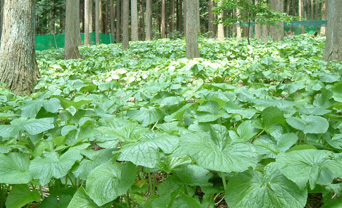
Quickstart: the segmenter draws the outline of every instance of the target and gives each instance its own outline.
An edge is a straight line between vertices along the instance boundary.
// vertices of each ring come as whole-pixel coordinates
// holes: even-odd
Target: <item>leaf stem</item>
[[[264,133],[265,130],[264,129],[257,134],[257,135],[252,138],[251,142],[252,142],[257,138],[263,133]]]
[[[150,169],[149,169],[148,173],[149,175],[148,179],[149,177],[150,191],[150,195],[153,196],[154,194],[154,186],[152,182],[152,177]]]
[[[225,192],[226,190],[226,180],[225,175],[222,171],[221,174],[221,176],[223,184],[224,190]]]

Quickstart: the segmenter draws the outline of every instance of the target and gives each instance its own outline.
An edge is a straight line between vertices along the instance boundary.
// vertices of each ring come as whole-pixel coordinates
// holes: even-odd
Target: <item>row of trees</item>
[[[39,75],[35,57],[35,6],[35,0],[1,0],[2,9],[1,16],[3,16],[2,31],[0,53],[0,82],[6,83],[8,87],[18,94],[27,94],[31,93]],[[271,0],[270,7],[266,4],[266,0],[218,0],[216,7],[217,21],[218,25],[216,30],[214,25],[215,17],[213,10],[214,2],[209,0],[209,16],[211,16],[208,27],[212,36],[216,33],[219,40],[224,41],[224,25],[231,27],[231,23],[251,21],[256,22],[256,35],[262,34],[267,41],[268,34],[266,22],[285,19],[286,15],[282,13],[287,5],[284,0]],[[112,17],[110,18],[111,32],[117,36],[113,31],[120,29],[122,36],[122,45],[124,50],[128,48],[130,39],[129,30],[131,28],[131,41],[138,41],[139,19],[144,19],[145,40],[152,40],[152,20],[157,17],[153,12],[153,0],[145,0],[145,11],[137,14],[138,0],[117,0],[115,5],[113,0],[108,0]],[[166,0],[162,0],[162,6],[162,38],[166,35],[166,23],[170,28],[174,27],[175,19],[183,18],[183,28],[186,38],[186,57],[191,58],[199,57],[198,44],[198,33],[200,29],[201,15],[200,11],[201,5],[199,0],[170,0],[169,5],[175,9],[172,5],[176,2],[177,8],[186,15],[171,15],[171,18],[165,19]],[[66,0],[65,29],[65,59],[80,58],[78,47],[80,43],[80,0]],[[340,28],[341,19],[338,15],[342,8],[342,0],[328,0],[328,16],[329,22],[325,60],[329,61],[334,59],[342,60],[342,51],[340,50],[342,43],[338,38],[342,36]],[[100,19],[101,8],[100,0],[95,0],[95,13],[92,12],[93,0],[84,0],[84,20],[85,44],[89,43],[89,33],[92,28],[93,16],[95,20],[96,39],[99,43]],[[282,22],[279,26],[273,25],[270,33],[274,40],[282,40],[284,35]],[[242,25],[234,24],[238,34]],[[119,17],[114,12],[123,14]],[[227,12],[231,12],[228,19]],[[131,18],[129,14],[131,10]],[[245,29],[243,31],[250,31]]]

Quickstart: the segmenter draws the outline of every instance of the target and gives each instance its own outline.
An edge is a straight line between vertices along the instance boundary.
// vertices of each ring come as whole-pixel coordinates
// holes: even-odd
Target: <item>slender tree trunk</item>
[[[100,42],[99,33],[100,33],[99,29],[100,31],[100,21],[99,17],[100,13],[99,1],[101,0],[95,0],[95,34],[96,44],[99,44]]]
[[[180,22],[179,27],[179,32],[180,32],[184,29],[182,28],[185,28],[185,21],[184,23],[184,27],[183,26],[183,11],[182,13],[183,5],[183,0],[179,0],[179,24]],[[185,17],[184,18],[185,20]]]
[[[198,12],[196,7],[192,5],[195,5],[197,0],[187,0],[186,7],[183,8],[186,12],[186,39],[186,57],[189,59],[197,58],[200,57],[198,46],[198,35],[197,30],[198,32],[197,26],[198,28],[197,20],[197,16]]]
[[[321,14],[322,12],[322,20],[326,20],[327,18],[326,5],[326,1],[322,3]],[[320,34],[321,36],[325,36],[326,34],[326,26],[324,25],[325,26],[321,26],[321,30]]]
[[[123,3],[123,20],[122,31],[123,29],[122,36],[122,42],[123,50],[127,50],[129,47],[129,0],[124,0]]]
[[[188,9],[187,4],[189,1],[185,0],[184,0],[183,5],[184,20],[184,24],[183,29],[185,37],[187,33],[186,34],[187,21],[187,17],[186,10]],[[194,18],[198,19],[196,18],[197,16],[197,14]],[[193,2],[192,0],[191,2]]]
[[[333,60],[342,61],[342,29],[341,31],[342,19],[341,15],[342,7],[342,1],[340,0],[331,0],[327,1],[327,16],[328,24],[326,34],[326,44],[324,58],[325,61],[331,61]]]
[[[218,17],[218,18],[220,22],[218,25],[218,32],[217,30],[218,41],[223,42],[225,37],[224,36],[224,26],[222,22],[223,20],[223,12],[221,12]],[[221,6],[223,2],[223,0],[221,0],[218,2],[218,6]]]
[[[138,41],[138,10],[137,0],[131,0],[131,31],[132,41]]]
[[[211,38],[215,37],[214,26],[214,22],[213,24],[214,19],[214,15],[213,11],[214,1],[212,0],[210,0],[208,1],[209,5],[209,18],[208,27],[209,37]]]
[[[259,39],[261,39],[262,27],[263,26],[259,23],[258,22],[255,26],[255,34],[254,38]],[[258,0],[254,2],[256,3],[254,4],[259,5],[257,4],[262,3],[262,1]],[[289,6],[288,7],[289,9]]]
[[[284,39],[284,26],[283,22],[278,22],[280,23],[275,23],[274,26],[271,26],[271,34],[273,38],[274,41],[283,41]],[[277,12],[281,12],[282,13],[284,9],[284,0],[271,0],[271,2],[270,6],[271,10],[273,10]]]
[[[77,10],[77,5],[74,0],[67,0],[66,5],[66,18],[65,39],[65,54],[64,59],[77,59],[81,57],[78,49],[79,41],[79,34],[80,36],[79,29],[79,19],[77,18],[78,14]]]
[[[145,2],[142,0],[140,0],[140,7],[139,5],[140,11],[140,36],[141,40],[144,40],[145,38],[145,25],[144,6],[143,6]]]
[[[146,41],[150,41],[152,37],[152,0],[146,0],[146,17],[145,21],[147,22],[145,22],[146,28]]]
[[[237,33],[237,38],[241,38],[242,37],[241,26],[241,22],[238,22],[237,27],[236,25]],[[240,9],[236,9],[236,16],[239,17],[240,17],[241,13]]]
[[[109,12],[109,0],[106,0],[105,9],[104,19],[103,24],[104,24],[103,27],[103,31],[106,35],[108,32],[107,33],[108,28],[108,18],[109,14],[108,16]]]
[[[175,18],[175,0],[170,0],[170,14],[171,18],[170,29],[170,33],[173,33],[174,32]]]
[[[197,10],[196,8],[197,12],[197,20],[198,28],[197,26],[198,29],[199,34],[201,31],[200,16],[200,2],[201,1],[197,0],[196,4]]]
[[[27,95],[32,93],[37,82],[37,78],[40,77],[35,55],[35,0],[5,0],[3,7],[3,16],[6,21],[3,22],[2,39],[0,49],[0,82],[4,82],[10,90],[19,95]]]
[[[117,11],[116,14],[117,14],[116,21],[117,21],[116,24],[116,42],[119,43],[121,38],[120,39],[121,29],[121,25],[120,27],[121,23],[121,0],[117,0],[116,11]]]
[[[102,4],[102,0],[98,0],[99,6],[98,13],[99,11],[98,19],[99,17],[99,33],[103,33],[103,19]]]
[[[76,27],[75,27],[78,39],[78,45],[83,45],[83,42],[81,37],[80,28],[80,0],[75,0],[76,4],[75,9],[76,16],[75,14],[76,18]]]
[[[263,24],[265,25],[262,25],[262,41],[265,43],[269,42],[268,41],[268,28],[267,24]]]
[[[165,26],[165,20],[166,16],[165,11],[165,2],[166,4],[165,0],[162,0],[161,3],[161,25],[160,29],[161,33],[161,38],[165,38],[166,37]]]
[[[299,16],[301,21],[303,20],[304,12],[304,0],[299,0]],[[303,34],[305,33],[304,26],[301,26],[301,30],[302,28],[301,33]]]
[[[115,11],[114,4],[113,0],[110,0],[110,22],[111,32],[112,38],[112,42],[114,42],[115,36]]]
[[[89,4],[89,31],[91,34],[94,30],[93,23],[94,25],[93,16],[93,1],[95,0],[88,0],[90,1]]]
[[[0,41],[1,39],[2,33],[3,19],[3,10],[4,0],[0,0]]]

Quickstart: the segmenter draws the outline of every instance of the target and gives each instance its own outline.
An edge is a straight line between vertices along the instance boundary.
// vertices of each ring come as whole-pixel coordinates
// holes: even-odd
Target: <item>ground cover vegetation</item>
[[[342,99],[341,63],[322,61],[326,38],[298,36],[281,41],[264,43],[254,38],[248,46],[246,39],[231,38],[224,42],[199,37],[200,59],[185,60],[185,41],[181,39],[172,41],[165,39],[148,42],[135,42],[130,44],[130,49],[122,50],[121,44],[117,44],[79,47],[82,59],[64,61],[64,49],[36,52],[41,76],[33,94],[29,96],[18,96],[4,88],[0,88],[0,207],[14,208],[19,207],[127,207],[259,207],[291,208],[331,206],[341,206],[342,133],[341,103]]]

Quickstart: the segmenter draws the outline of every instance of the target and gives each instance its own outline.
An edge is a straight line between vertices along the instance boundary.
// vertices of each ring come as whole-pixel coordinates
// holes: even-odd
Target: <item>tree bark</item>
[[[208,1],[209,5],[209,17],[208,28],[209,36],[210,38],[214,38],[215,37],[214,26],[214,22],[213,24],[214,19],[214,15],[213,11],[214,1],[212,0],[210,0]]]
[[[123,3],[123,15],[122,36],[122,44],[123,50],[127,50],[129,47],[129,0],[124,0]]]
[[[220,22],[218,25],[218,32],[217,30],[218,41],[223,42],[225,37],[224,36],[224,26],[222,22],[223,20],[223,12],[221,12],[218,17],[218,18]],[[218,6],[221,6],[223,2],[223,0],[221,0],[218,2]]]
[[[198,35],[197,31],[198,31],[197,17],[198,11],[196,11],[196,7],[192,6],[195,5],[197,0],[185,0],[187,1],[185,9],[186,13],[186,57],[189,59],[197,58],[200,57],[198,46]]]
[[[99,32],[100,28],[100,21],[99,17],[100,13],[99,14],[100,10],[99,3],[100,0],[95,0],[95,34],[96,44],[99,44],[100,42],[99,34],[100,30]]]
[[[76,15],[75,13],[76,21],[76,26],[75,28],[77,33],[78,41],[78,45],[83,45],[83,42],[81,37],[80,28],[80,0],[76,0],[75,3],[76,1],[75,11]]]
[[[146,29],[146,39],[145,39],[146,41],[150,41],[152,37],[152,0],[146,0],[146,17],[145,21]]]
[[[131,31],[132,41],[138,41],[138,10],[137,0],[131,0]]]
[[[162,0],[161,3],[161,25],[160,29],[161,33],[161,38],[165,38],[166,37],[165,30],[165,16],[166,18],[165,11],[165,0]]]
[[[321,11],[322,15],[322,20],[326,20],[327,18],[326,5],[326,1],[322,3],[322,7]],[[321,36],[325,36],[326,34],[326,26],[321,26],[320,36],[321,34]]]
[[[186,10],[188,9],[187,5],[188,1],[186,0],[184,0],[183,5],[184,20],[184,23],[183,30],[185,37],[187,33],[186,34],[187,21],[187,17]],[[194,19],[195,18],[197,19],[195,15]],[[192,0],[191,2],[193,2]]]
[[[200,17],[200,2],[201,1],[197,0],[196,4],[197,10],[196,8],[197,14],[197,20],[198,28],[197,26],[198,29],[199,34],[201,32]]]
[[[299,0],[299,8],[298,6],[299,10],[299,16],[301,22],[303,20],[304,12],[304,0]],[[301,26],[301,30],[302,28],[301,33],[303,34],[305,33],[304,26]]]
[[[237,33],[237,38],[241,38],[242,36],[241,27],[240,23],[242,22],[238,22],[237,27],[236,25]],[[240,9],[236,9],[236,16],[239,17],[240,17],[241,12]]]
[[[174,29],[175,21],[175,0],[170,0],[170,14],[171,18],[170,29],[170,33],[173,33]]]
[[[340,0],[330,0],[328,1],[327,2],[327,14],[328,24],[326,34],[326,44],[324,58],[325,61],[331,61],[333,60],[342,61],[342,32],[341,28],[342,22],[342,17],[340,13],[342,9],[342,1]]]
[[[3,22],[2,39],[0,49],[0,82],[4,82],[8,88],[18,95],[28,95],[32,93],[37,82],[39,75],[38,65],[37,64],[35,54],[35,0],[5,0],[3,7],[3,17],[7,20]]]
[[[77,59],[81,57],[78,49],[79,41],[79,19],[77,18],[78,12],[76,11],[77,9],[77,4],[75,4],[74,0],[67,0],[66,3],[66,18],[65,39],[65,54],[64,59]]]
[[[0,41],[1,39],[2,34],[3,20],[3,10],[4,0],[0,0]]]
[[[267,24],[263,24],[265,25],[262,25],[262,34],[261,35],[263,36],[261,37],[263,42],[266,43],[268,42],[268,28]]]
[[[98,0],[99,6],[98,13],[99,11],[98,19],[99,17],[99,33],[103,33],[103,19],[102,4],[102,0]]]
[[[255,33],[254,38],[259,39],[261,39],[262,27],[263,26],[259,23],[256,23],[255,28]],[[254,4],[259,5],[257,4],[261,3],[263,2],[259,0],[254,2],[256,3]],[[289,6],[288,7],[289,9]]]
[[[140,39],[143,40],[145,39],[145,16],[143,15],[144,13],[144,3],[146,3],[142,0],[140,0],[140,3],[139,8],[141,16],[140,21]]]
[[[275,23],[274,26],[271,26],[271,36],[272,36],[274,41],[283,41],[284,39],[284,26],[283,22],[277,22],[279,23]],[[271,2],[270,6],[271,10],[273,10],[277,12],[281,12],[281,14],[284,10],[284,0],[271,0]]]
[[[114,42],[115,36],[115,11],[114,4],[113,0],[110,0],[110,25],[112,38],[112,42]]]
[[[89,6],[89,31],[91,34],[94,30],[93,23],[94,25],[93,16],[93,1],[95,0],[88,0],[90,1]]]
[[[116,12],[117,10],[116,15],[117,13],[116,22],[117,20],[116,25],[116,42],[118,43],[120,42],[121,26],[121,0],[117,0],[116,9],[117,9]]]

